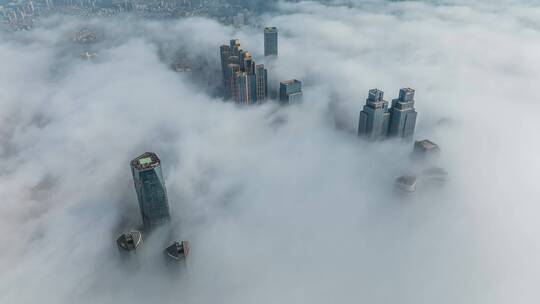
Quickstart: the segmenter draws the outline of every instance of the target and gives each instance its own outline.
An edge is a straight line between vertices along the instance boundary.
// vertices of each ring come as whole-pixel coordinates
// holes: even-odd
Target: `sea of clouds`
[[[205,18],[145,22],[131,17],[86,20],[57,16],[41,20],[33,30],[0,34],[0,303],[491,303],[539,303],[537,283],[540,273],[540,186],[540,119],[540,5],[535,1],[446,1],[348,1],[281,3],[278,10],[261,16],[254,25],[236,29]],[[445,187],[433,189],[420,186],[415,195],[397,196],[392,192],[395,177],[419,171],[409,158],[413,143],[396,140],[366,142],[355,137],[358,116],[370,88],[383,89],[387,101],[397,97],[400,87],[416,88],[417,127],[415,139],[430,138],[443,150],[437,164],[450,173]],[[114,240],[123,231],[138,227],[141,222],[128,161],[146,151],[156,152],[161,159],[177,236],[191,242],[192,250],[187,269],[178,275],[162,264],[162,243],[147,237],[137,260],[121,260]],[[258,63],[266,63],[273,86],[280,80],[295,78],[303,80],[304,103],[283,108],[272,101],[260,106],[240,107],[220,99],[219,45],[237,37]],[[264,62],[262,27],[268,25],[280,27],[279,60]],[[89,62],[79,58],[85,48],[73,42],[73,35],[82,27],[94,28],[101,38],[89,48],[99,56]],[[176,74],[170,67],[178,50],[204,70]]]

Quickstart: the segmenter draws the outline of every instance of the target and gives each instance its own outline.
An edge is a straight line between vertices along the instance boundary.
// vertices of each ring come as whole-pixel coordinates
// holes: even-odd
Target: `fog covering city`
[[[540,79],[540,6],[530,1],[447,1],[440,5],[434,1],[416,2],[357,1],[280,3],[277,10],[257,17],[255,26],[236,28],[200,17],[162,21],[125,17],[83,20],[67,16],[52,16],[39,21],[30,31],[0,32],[0,230],[0,303],[520,303],[539,303],[537,281],[540,275],[539,196],[540,161],[538,84]],[[430,138],[442,147],[438,164],[448,172],[448,182],[440,189],[422,189],[405,197],[393,194],[393,179],[414,170],[409,156],[413,143],[399,140],[365,141],[356,136],[358,116],[370,88],[382,89],[387,99],[396,98],[400,87],[416,88],[417,125],[415,139]],[[187,271],[176,275],[161,263],[162,251],[158,233],[146,239],[136,268],[120,257],[114,241],[120,232],[141,225],[129,161],[147,150],[160,155],[176,232],[181,239],[189,240],[192,248]],[[220,98],[219,45],[235,37],[263,64],[263,26],[279,27],[279,59],[268,67],[271,82],[294,78],[303,80],[304,103],[283,107],[274,102],[242,108]],[[89,61],[80,59],[81,47],[73,42],[73,35],[82,27],[94,28],[101,36],[92,47],[98,57]],[[170,68],[180,50],[200,71],[178,74]]]

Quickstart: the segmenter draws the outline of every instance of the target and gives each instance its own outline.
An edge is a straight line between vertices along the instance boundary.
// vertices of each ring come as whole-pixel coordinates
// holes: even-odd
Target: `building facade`
[[[373,140],[380,140],[389,137],[398,137],[406,139],[411,139],[414,133],[416,122],[417,113],[414,108],[414,90],[409,88],[404,88],[400,90],[399,97],[393,100],[391,108],[388,108],[389,103],[384,100],[384,94],[381,90],[375,89],[370,90],[366,102],[359,116],[358,136],[367,138]]]
[[[131,168],[143,223],[146,229],[150,229],[165,223],[169,221],[170,215],[167,193],[162,173],[160,160],[156,154],[151,152],[147,152],[131,161]]]
[[[302,102],[303,97],[302,96],[302,82],[295,79],[280,82],[280,89],[279,94],[281,103],[298,103]]]
[[[390,123],[388,133],[389,136],[395,136],[407,139],[411,139],[414,134],[416,122],[417,113],[414,107],[414,100],[415,90],[408,88],[402,88],[399,93],[399,98],[392,100],[392,106],[390,110]]]
[[[255,66],[255,71],[256,89],[257,101],[262,101],[266,99],[268,95],[268,90],[267,71],[262,64],[259,64]]]
[[[276,27],[266,27],[264,30],[264,53],[265,57],[272,56],[277,57],[278,55],[278,31]]]
[[[360,113],[358,132],[358,135],[364,137],[375,140],[386,138],[388,130],[390,115],[388,111],[388,102],[383,99],[384,95],[383,91],[376,89],[369,90],[369,94],[365,105]]]

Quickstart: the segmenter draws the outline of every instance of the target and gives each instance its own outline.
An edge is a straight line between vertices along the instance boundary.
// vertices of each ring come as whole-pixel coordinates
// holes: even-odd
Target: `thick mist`
[[[0,245],[0,303],[422,303],[538,303],[540,296],[536,283],[540,275],[539,196],[540,161],[538,84],[540,79],[540,6],[529,1],[464,1],[416,2],[349,1],[281,3],[278,10],[262,16],[258,25],[236,29],[200,17],[173,21],[146,21],[128,17],[86,20],[57,16],[43,20],[29,32],[0,33]],[[394,140],[368,143],[354,136],[359,113],[371,88],[383,89],[387,101],[397,97],[400,87],[416,88],[417,125],[415,139],[430,138],[443,150],[436,164],[448,170],[450,180],[441,188],[420,187],[414,195],[400,196],[393,193],[394,178],[422,170],[409,158],[413,143]],[[160,231],[148,238],[137,260],[122,260],[114,243],[118,234],[141,223],[128,161],[146,151],[156,152],[161,159],[177,236],[191,242],[192,250],[187,269],[179,273],[163,264]],[[304,104],[282,107],[272,102],[260,106],[240,107],[220,99],[219,45],[237,37],[258,63],[266,63],[272,82],[298,77],[303,82]],[[274,62],[264,62],[262,27],[269,25],[280,27],[280,58]],[[100,35],[95,43],[86,47],[73,42],[73,36],[82,27],[94,28]],[[171,70],[179,51],[197,69],[184,74]],[[81,60],[80,53],[87,51],[98,53],[92,60]]]

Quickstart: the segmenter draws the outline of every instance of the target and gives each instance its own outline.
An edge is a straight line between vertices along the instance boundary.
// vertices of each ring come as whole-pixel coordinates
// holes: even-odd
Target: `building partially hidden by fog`
[[[390,122],[388,132],[388,136],[397,136],[403,138],[409,139],[413,136],[415,129],[417,113],[414,107],[414,100],[415,90],[408,88],[404,88],[400,90],[398,98],[392,101],[392,106],[390,110]]]
[[[438,156],[440,152],[440,149],[438,145],[431,141],[427,139],[423,139],[425,140],[415,141],[413,151],[413,158],[420,159],[432,158]]]
[[[190,251],[189,242],[185,241],[181,241],[183,242],[175,242],[171,245],[165,249],[165,254],[170,258],[177,261],[185,260],[188,256]]]
[[[278,29],[275,27],[266,27],[264,30],[264,53],[265,57],[273,56],[276,57],[278,56]]]
[[[412,193],[416,191],[417,178],[414,176],[405,175],[407,176],[401,176],[397,178],[396,179],[394,185],[395,189],[401,192],[410,193]]]
[[[414,108],[414,98],[415,90],[408,88],[404,88],[400,90],[399,97],[393,100],[391,108],[388,108],[389,103],[384,98],[384,92],[377,89],[369,90],[368,97],[359,117],[358,136],[367,138],[373,140],[377,140],[384,139],[388,137],[399,137],[407,139],[411,139],[414,133],[416,122],[417,113]]]
[[[431,167],[422,171],[422,178],[424,182],[424,184],[433,185],[443,185],[447,182],[448,178],[448,174],[447,171],[442,168],[438,167]]]
[[[388,102],[383,99],[384,95],[383,91],[377,89],[373,89],[369,91],[368,97],[362,111],[360,112],[358,132],[358,136],[363,136],[373,140],[382,139],[387,137],[390,114],[388,111]]]
[[[146,152],[130,162],[140,210],[144,226],[148,230],[165,223],[170,219],[170,213],[166,189],[161,168],[160,160],[156,154],[151,152]]]
[[[119,236],[117,240],[117,244],[120,250],[128,252],[130,251],[134,251],[141,245],[142,241],[142,234],[138,231],[130,231],[132,232],[125,233]]]
[[[292,80],[288,80],[280,82],[280,89],[279,94],[281,103],[297,103],[302,102],[303,97],[302,96],[302,82],[293,78]]]

